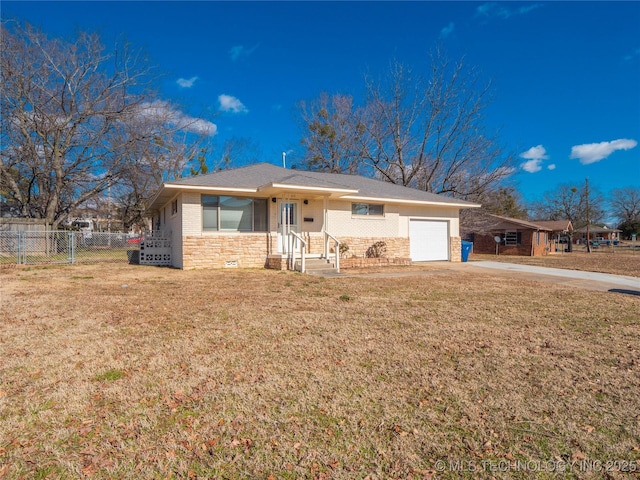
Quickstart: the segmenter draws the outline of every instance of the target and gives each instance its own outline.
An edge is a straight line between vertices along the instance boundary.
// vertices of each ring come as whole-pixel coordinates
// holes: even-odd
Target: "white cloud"
[[[532,159],[521,164],[521,168],[527,172],[532,173],[539,172],[542,168],[541,163],[543,162],[539,159]]]
[[[185,129],[192,132],[202,134],[202,135],[213,136],[217,133],[217,126],[213,123],[209,121],[202,119],[198,119],[190,117],[183,117],[183,122],[185,122]]]
[[[572,147],[570,158],[573,159],[579,159],[580,163],[584,165],[594,163],[606,158],[617,150],[628,150],[637,147],[637,141],[630,139],[619,139],[609,142],[605,142],[577,145]]]
[[[440,32],[440,38],[446,38],[450,36],[453,32],[455,28],[455,24],[451,21],[447,26],[442,28]]]
[[[233,61],[237,61],[240,56],[241,56],[244,49],[245,48],[241,45],[237,46],[234,46],[230,49],[229,54],[232,60]]]
[[[636,58],[640,57],[640,48],[637,48],[635,51],[628,55],[626,55],[622,58],[626,61],[631,61]]]
[[[514,13],[516,15],[522,15],[530,12],[537,9],[538,8],[542,7],[542,4],[531,4],[533,5],[524,6],[517,9]]]
[[[488,18],[491,17],[498,17],[506,20],[514,16],[526,14],[538,8],[542,7],[542,4],[532,4],[520,7],[516,9],[510,9],[504,6],[504,4],[499,4],[495,2],[490,2],[481,5],[476,8],[477,15],[480,15]]]
[[[140,110],[138,114],[142,117],[146,117],[158,122],[171,125],[177,128],[203,135],[212,136],[217,133],[217,126],[213,123],[207,120],[192,117],[176,109],[166,101],[157,100],[150,103],[146,102],[141,105]]]
[[[200,78],[196,76],[192,77],[188,79],[180,78],[175,82],[182,88],[189,88],[193,87],[194,83]]]
[[[229,55],[232,61],[236,61],[244,57],[250,56],[259,46],[259,44],[257,44],[252,47],[247,48],[242,45],[233,46],[229,51]]]
[[[551,164],[547,166],[548,170],[554,170],[556,169],[556,165],[555,164]]]
[[[477,14],[485,16],[490,16],[491,12],[496,5],[495,3],[486,3],[477,7],[476,10]]]
[[[247,113],[248,109],[244,106],[240,100],[235,97],[223,94],[218,96],[218,100],[220,105],[219,109],[224,112],[241,113]]]
[[[526,159],[540,159],[544,160],[550,158],[546,154],[546,149],[541,145],[537,145],[539,146],[532,147],[527,151],[520,154],[520,157]]]
[[[528,150],[520,154],[520,157],[528,161],[521,164],[521,168],[527,172],[532,173],[539,172],[542,168],[542,162],[550,157],[546,154],[546,149],[541,145],[537,145],[539,146],[532,147]]]

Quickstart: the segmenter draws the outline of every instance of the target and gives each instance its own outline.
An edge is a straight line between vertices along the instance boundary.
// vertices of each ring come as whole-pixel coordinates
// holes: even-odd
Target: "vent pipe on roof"
[[[282,152],[282,156],[283,168],[286,168],[286,152]]]

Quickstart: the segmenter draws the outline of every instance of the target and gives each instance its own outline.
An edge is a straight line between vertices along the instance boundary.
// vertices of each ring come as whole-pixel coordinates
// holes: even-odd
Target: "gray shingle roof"
[[[546,227],[554,231],[567,231],[571,229],[571,222],[568,220],[558,220],[554,221],[536,221],[535,223],[542,226]]]
[[[540,230],[551,231],[552,229],[539,223],[530,222],[524,220],[507,217],[489,214],[489,216],[494,218],[501,222],[509,224],[517,225],[523,227],[535,230]]]
[[[257,188],[271,184],[284,184],[292,186],[300,186],[333,189],[357,190],[356,196],[360,197],[392,199],[397,200],[430,202],[471,207],[477,205],[470,202],[402,186],[382,181],[355,175],[339,174],[287,169],[268,163],[257,163],[249,166],[181,179],[168,183],[173,186],[177,186],[229,188]]]

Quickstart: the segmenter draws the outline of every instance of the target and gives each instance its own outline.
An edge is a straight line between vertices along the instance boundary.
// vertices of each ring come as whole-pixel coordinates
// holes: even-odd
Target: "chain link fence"
[[[80,232],[76,231],[6,231],[0,233],[0,264],[53,264],[76,263],[119,262],[137,263],[139,256],[139,245],[142,237],[118,233]]]

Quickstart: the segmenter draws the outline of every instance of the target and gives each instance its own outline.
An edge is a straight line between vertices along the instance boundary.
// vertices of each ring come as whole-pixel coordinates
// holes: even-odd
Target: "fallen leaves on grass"
[[[91,266],[47,269],[23,283],[18,269],[3,273],[2,292],[7,291],[0,328],[4,351],[0,370],[0,474],[13,477],[74,477],[79,473],[96,478],[407,478],[456,477],[456,472],[434,472],[436,459],[469,460],[491,459],[522,460],[639,458],[637,401],[639,349],[631,340],[640,334],[639,298],[587,291],[483,274],[436,271],[431,274],[399,278],[338,278],[321,281],[303,275],[265,271],[182,271],[113,265],[108,270]],[[86,283],[73,280],[71,274],[102,279],[91,288],[101,308],[86,300]],[[122,290],[123,282],[136,287]]]

